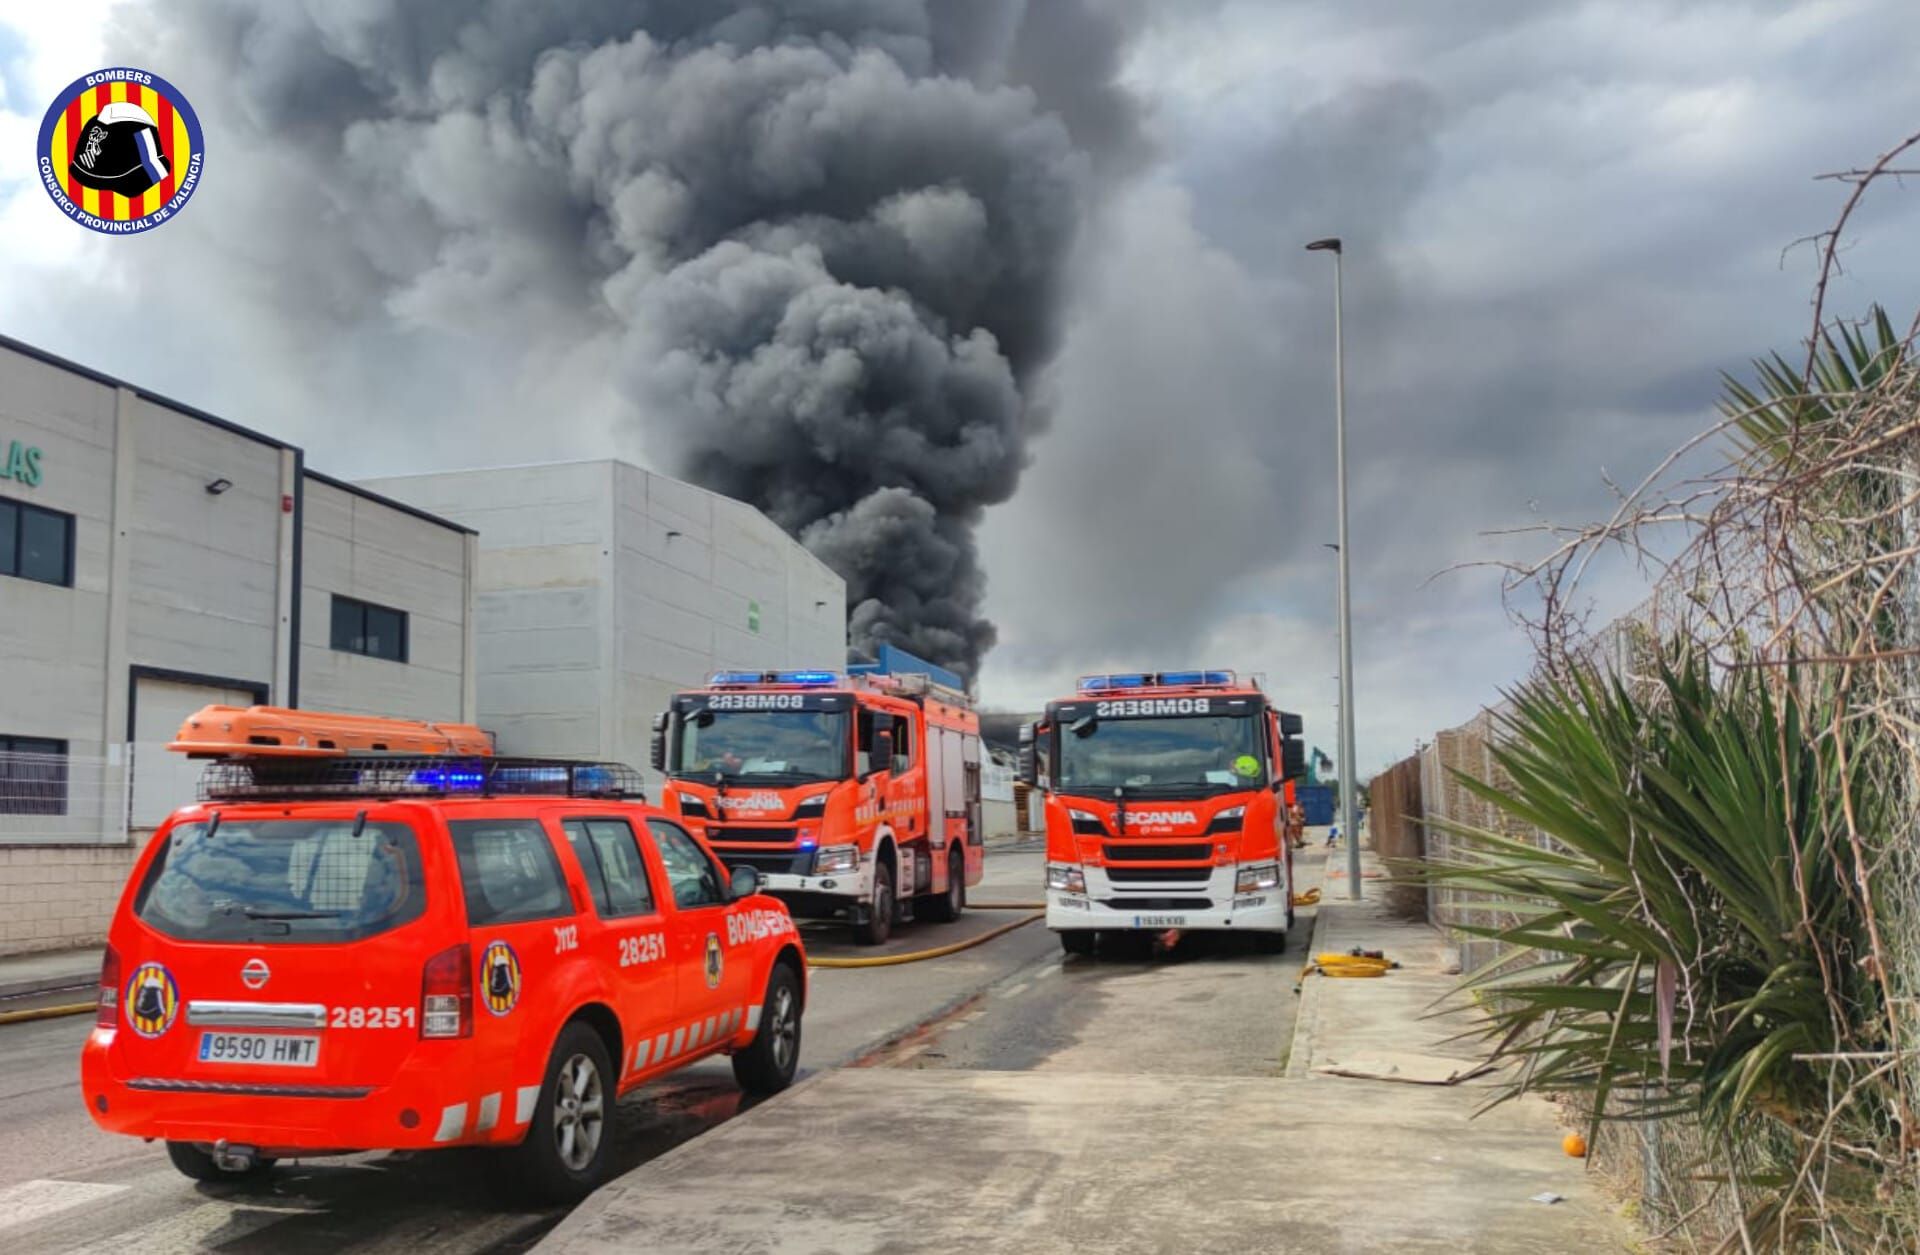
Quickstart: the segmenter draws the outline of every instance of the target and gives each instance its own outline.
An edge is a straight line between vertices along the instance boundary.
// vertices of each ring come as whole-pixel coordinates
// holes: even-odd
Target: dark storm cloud
[[[856,644],[893,641],[971,674],[995,633],[978,611],[984,583],[972,534],[984,508],[1011,496],[1045,414],[1028,393],[1061,342],[1068,269],[1092,197],[1145,155],[1132,102],[1114,82],[1124,44],[1121,28],[1083,0],[736,0],[575,0],[552,4],[185,0],[139,11],[123,41],[212,89],[225,142],[262,158],[286,194],[266,227],[285,259],[274,278],[308,294],[306,339],[372,326],[475,332],[474,369],[488,373],[494,346],[521,337],[521,356],[553,355],[567,342],[593,343],[664,468],[760,506],[847,577]]]

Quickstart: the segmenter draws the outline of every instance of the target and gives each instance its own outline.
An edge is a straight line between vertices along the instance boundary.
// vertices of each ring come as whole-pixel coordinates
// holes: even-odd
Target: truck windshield
[[[844,778],[848,773],[849,744],[847,714],[833,711],[700,711],[683,716],[674,775],[709,779],[718,772],[730,780],[745,779],[763,783],[793,783]]]
[[[418,917],[425,908],[425,890],[420,853],[413,832],[403,823],[365,823],[357,835],[353,819],[316,821],[223,821],[217,825],[186,823],[173,828],[143,883],[134,907],[138,917],[166,935],[183,940],[261,943],[336,943],[374,936]]]
[[[1257,717],[1176,716],[1163,718],[1085,719],[1062,726],[1059,733],[1059,768],[1053,784],[1060,791],[1087,794],[1110,794],[1115,787],[1124,787],[1130,795],[1195,795],[1263,787],[1267,782],[1266,758],[1260,740],[1264,721]]]

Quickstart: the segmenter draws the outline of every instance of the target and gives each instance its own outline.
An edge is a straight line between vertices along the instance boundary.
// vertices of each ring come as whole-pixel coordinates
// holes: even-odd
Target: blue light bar
[[[1214,669],[1213,671],[1186,671],[1161,673],[1159,680],[1161,685],[1170,687],[1183,686],[1226,685],[1233,682],[1233,672]]]
[[[763,674],[759,672],[731,671],[714,672],[710,679],[709,683],[714,685],[731,684],[757,684],[763,682]]]
[[[836,673],[830,671],[810,670],[784,671],[774,673],[774,681],[783,684],[810,686],[828,686],[837,683],[840,678]]]
[[[1103,691],[1115,689],[1127,689],[1147,687],[1149,678],[1145,673],[1123,673],[1100,676],[1090,676],[1082,678],[1079,686],[1082,691]]]
[[[1194,670],[1160,673],[1122,673],[1081,677],[1078,688],[1082,692],[1096,692],[1153,687],[1225,686],[1234,683],[1234,673],[1227,670]]]
[[[453,792],[458,791],[480,791],[485,783],[485,774],[479,771],[444,768],[415,770],[410,777],[411,784],[430,790]]]

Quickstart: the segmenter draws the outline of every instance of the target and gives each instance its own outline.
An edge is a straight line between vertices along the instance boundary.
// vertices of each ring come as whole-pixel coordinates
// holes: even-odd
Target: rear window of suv
[[[213,824],[195,822],[174,827],[151,867],[134,905],[138,917],[164,934],[185,940],[261,943],[334,943],[358,940],[393,929],[422,915],[427,900],[418,842],[407,824],[366,822],[356,834],[354,820],[292,820],[238,821],[229,819]]]

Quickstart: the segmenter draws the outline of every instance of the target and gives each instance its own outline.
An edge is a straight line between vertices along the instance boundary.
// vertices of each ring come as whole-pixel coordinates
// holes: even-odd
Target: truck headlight
[[[1049,864],[1047,870],[1047,884],[1049,889],[1082,894],[1086,893],[1086,887],[1083,869],[1079,865]]]
[[[1242,865],[1238,870],[1235,893],[1244,893],[1275,888],[1279,883],[1279,865],[1275,862]]]
[[[821,876],[850,873],[857,870],[860,860],[859,847],[849,844],[822,847],[817,852],[814,867],[814,875]]]

